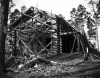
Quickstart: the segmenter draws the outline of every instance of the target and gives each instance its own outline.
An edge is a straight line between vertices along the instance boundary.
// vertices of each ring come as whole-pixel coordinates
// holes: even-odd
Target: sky
[[[87,0],[13,0],[13,2],[17,5],[12,9],[18,8],[20,11],[21,6],[25,6],[24,5],[28,8],[31,6],[38,7],[38,8],[46,11],[51,12],[54,14],[58,14],[56,15],[62,14],[65,18],[67,21],[70,17],[70,12],[72,9],[73,8],[77,8],[79,4],[81,4],[85,6],[86,7],[88,7],[87,2]],[[87,10],[89,10],[88,8]]]

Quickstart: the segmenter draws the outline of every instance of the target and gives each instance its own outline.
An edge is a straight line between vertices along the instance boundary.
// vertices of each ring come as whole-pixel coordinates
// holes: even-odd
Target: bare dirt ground
[[[21,70],[17,72],[11,72],[7,73],[8,76],[12,78],[98,78],[100,77],[99,72],[100,74],[100,63],[99,61],[95,62],[87,61],[83,61],[84,56],[82,55],[84,54],[61,54],[63,55],[59,55],[46,58],[51,61],[56,62],[56,64],[50,65],[45,64],[41,63],[39,63],[34,67],[26,67]],[[14,67],[12,69],[16,70],[18,69]]]

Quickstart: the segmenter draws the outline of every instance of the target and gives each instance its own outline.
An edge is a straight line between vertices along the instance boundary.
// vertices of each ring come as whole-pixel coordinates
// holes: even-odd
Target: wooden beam
[[[12,55],[17,56],[17,51],[16,47],[17,37],[17,31],[15,29],[14,34],[14,54]]]

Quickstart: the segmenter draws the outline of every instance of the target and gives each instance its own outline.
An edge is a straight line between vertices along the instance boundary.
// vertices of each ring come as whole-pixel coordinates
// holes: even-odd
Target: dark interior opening
[[[46,38],[46,46],[51,42],[51,38]],[[46,48],[49,49],[51,48],[51,44]]]
[[[63,35],[61,36],[62,40],[62,53],[71,53],[72,49],[72,46],[73,48],[73,53],[74,52],[77,52],[78,48],[77,42],[77,38],[76,41],[75,38],[73,34],[66,34],[68,35]],[[82,49],[81,44],[79,42],[80,48],[81,51]],[[73,47],[73,42],[74,43],[74,47]],[[75,40],[75,44],[74,41],[74,39]]]

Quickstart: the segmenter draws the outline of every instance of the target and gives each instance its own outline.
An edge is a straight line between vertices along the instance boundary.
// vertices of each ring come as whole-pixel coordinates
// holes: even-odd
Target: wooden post
[[[57,53],[60,54],[60,30],[61,20],[58,16],[57,18]]]
[[[15,29],[14,34],[14,54],[12,55],[16,56],[17,54],[16,47],[17,35],[17,31]]]
[[[79,53],[80,49],[80,40],[79,33],[75,34],[77,35],[77,46],[78,44],[77,50]]]

